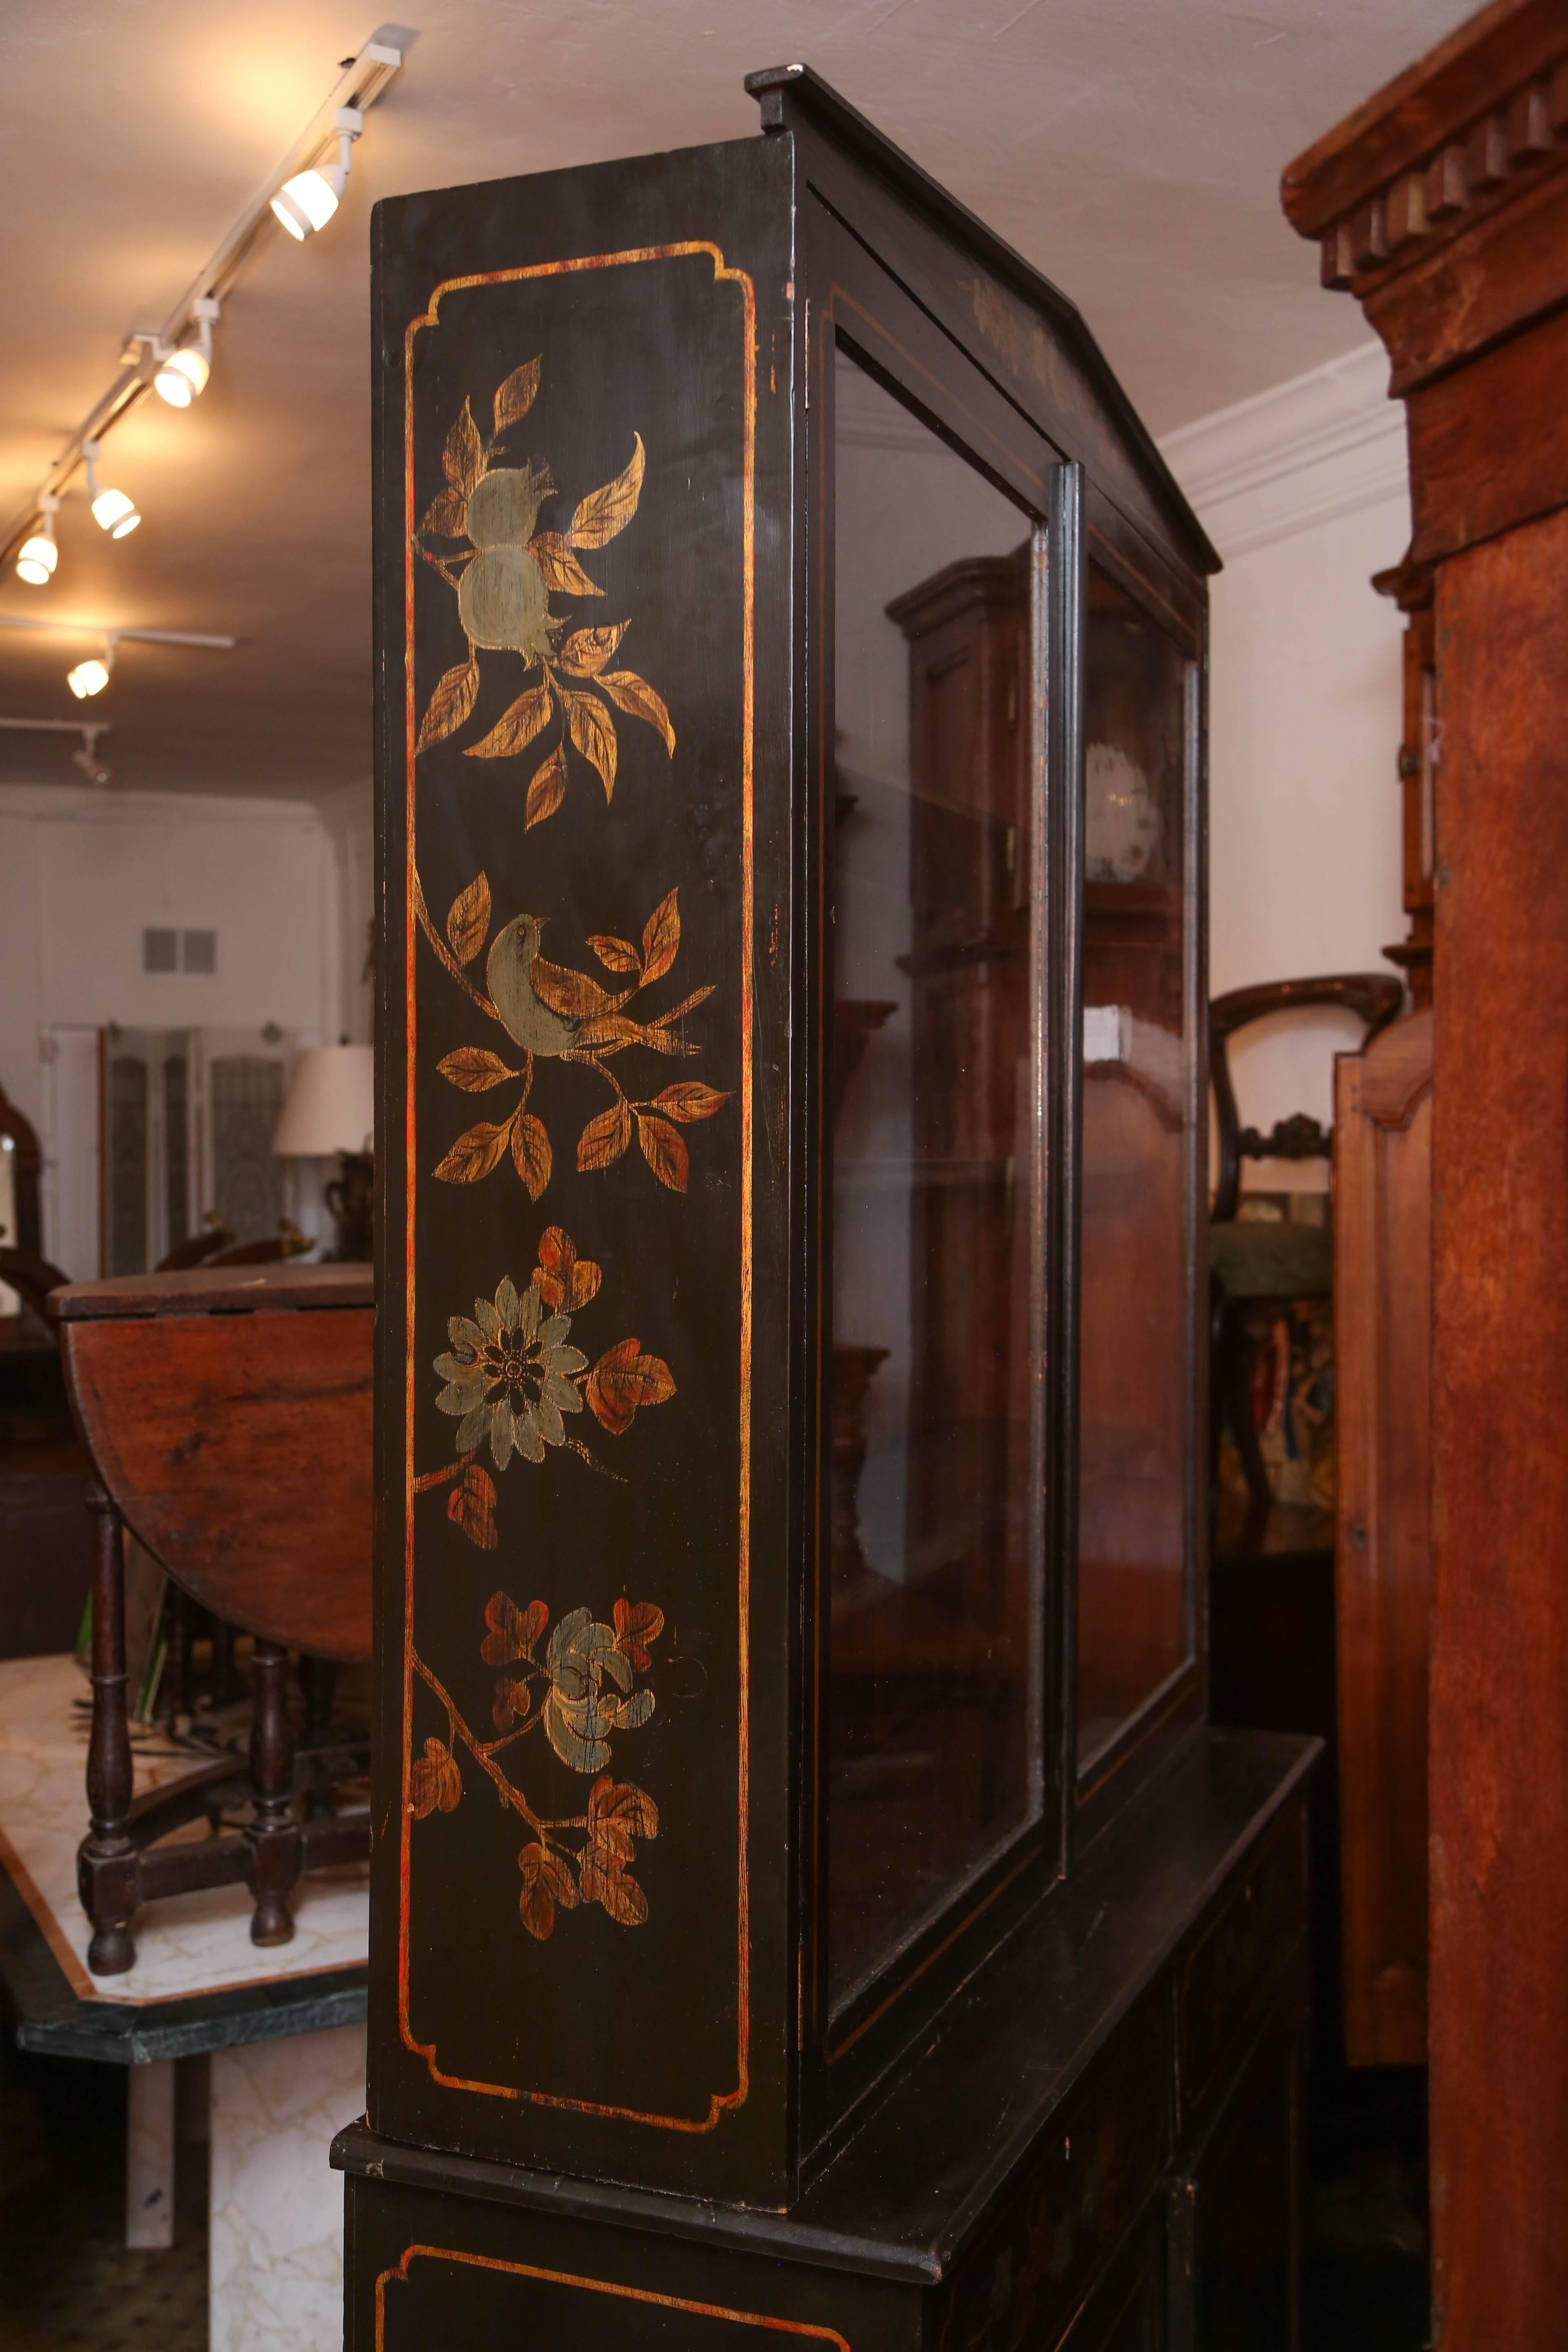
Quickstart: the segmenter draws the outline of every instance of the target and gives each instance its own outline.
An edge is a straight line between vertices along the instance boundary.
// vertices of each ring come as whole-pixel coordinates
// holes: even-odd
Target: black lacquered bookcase
[[[1075,309],[803,68],[756,75],[762,136],[694,151],[394,200],[377,208],[374,250],[381,982],[376,1789],[368,2116],[335,2144],[348,2189],[349,2345],[739,2345],[775,2335],[854,2347],[1289,2344],[1294,2328],[1309,1742],[1211,1731],[1205,1717],[1205,582],[1217,561]]]

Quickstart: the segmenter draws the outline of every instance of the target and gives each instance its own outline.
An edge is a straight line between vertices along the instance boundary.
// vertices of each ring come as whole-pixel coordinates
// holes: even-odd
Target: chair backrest
[[[1212,999],[1209,1009],[1210,1074],[1215,1104],[1218,1148],[1213,1223],[1229,1222],[1237,1215],[1242,1158],[1298,1160],[1331,1157],[1331,1132],[1303,1112],[1279,1122],[1267,1137],[1252,1128],[1241,1129],[1228,1058],[1231,1037],[1255,1021],[1284,1011],[1330,1005],[1354,1012],[1366,1024],[1365,1044],[1394,1021],[1404,1003],[1404,982],[1391,974],[1363,972],[1278,981],[1237,989]]]

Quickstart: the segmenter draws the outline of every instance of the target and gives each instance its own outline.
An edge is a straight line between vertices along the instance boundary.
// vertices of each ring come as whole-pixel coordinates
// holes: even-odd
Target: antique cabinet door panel
[[[498,184],[384,205],[378,219],[381,726],[385,884],[380,1460],[380,1730],[372,2119],[388,2136],[661,2185],[702,2185],[722,2138],[727,2186],[777,2189],[782,2175],[782,1771],[756,1767],[781,1747],[784,1542],[780,1276],[786,1169],[775,1159],[759,1190],[753,1146],[784,1081],[755,1041],[785,1035],[777,1003],[788,646],[788,152],[783,142],[752,142],[670,160]],[[755,1696],[749,1639],[776,1668]]]

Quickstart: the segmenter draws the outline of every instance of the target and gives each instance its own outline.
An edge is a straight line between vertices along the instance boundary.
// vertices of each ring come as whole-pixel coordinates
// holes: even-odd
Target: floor
[[[119,2067],[29,2056],[6,2046],[0,2072],[0,2347],[8,2352],[208,2352],[207,2210],[205,2151],[198,2143],[182,2146],[177,2171],[175,2243],[168,2252],[130,2251],[124,2245],[125,2076]]]

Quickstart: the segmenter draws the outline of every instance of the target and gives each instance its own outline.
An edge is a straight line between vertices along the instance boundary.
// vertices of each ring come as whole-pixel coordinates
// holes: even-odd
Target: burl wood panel
[[[1426,1779],[1430,1514],[1431,1165],[1432,1015],[1428,1010],[1396,1024],[1362,1054],[1337,1058],[1335,1111],[1335,1321],[1338,1403],[1337,1622],[1345,2053],[1352,2064],[1424,2063],[1426,2053]]]
[[[356,1663],[371,1654],[373,1307],[293,1313],[209,1314],[66,1322],[60,1328],[78,1413],[101,1477],[129,1526],[186,1591],[226,1621],[321,1657]]]
[[[1448,561],[1438,574],[1436,611],[1440,724],[1436,1016],[1434,1387],[1435,1599],[1432,1629],[1430,2008],[1436,2340],[1456,2352],[1561,2343],[1568,2303],[1568,2239],[1560,2207],[1568,2154],[1568,1464],[1562,1413],[1568,1347],[1568,755],[1563,725],[1568,692],[1568,512],[1561,511]]]

